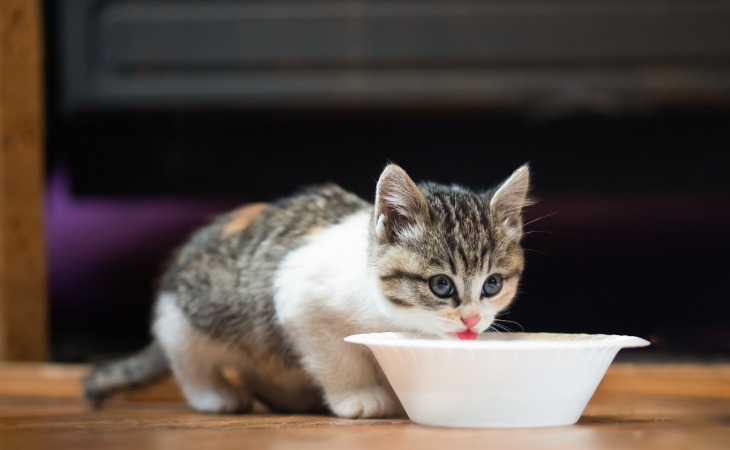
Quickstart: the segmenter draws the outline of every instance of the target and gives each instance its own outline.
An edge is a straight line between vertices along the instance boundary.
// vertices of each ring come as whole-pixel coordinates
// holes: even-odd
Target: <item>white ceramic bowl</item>
[[[535,333],[483,333],[476,341],[463,341],[421,336],[417,337],[407,333],[376,333],[348,336],[346,342],[366,345],[371,349],[411,420],[424,425],[459,427],[535,427],[568,425],[576,423],[620,348],[647,346],[650,342],[633,336]]]

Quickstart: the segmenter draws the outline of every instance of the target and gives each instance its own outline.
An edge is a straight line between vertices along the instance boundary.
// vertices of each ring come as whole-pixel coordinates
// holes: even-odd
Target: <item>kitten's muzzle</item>
[[[467,327],[467,331],[473,328],[480,322],[481,318],[482,317],[478,314],[470,314],[472,315],[462,316],[461,318],[461,322]]]

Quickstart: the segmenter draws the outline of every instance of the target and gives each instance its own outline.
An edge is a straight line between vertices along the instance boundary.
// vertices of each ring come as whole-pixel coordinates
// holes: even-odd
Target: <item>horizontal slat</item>
[[[78,399],[82,398],[81,382],[90,368],[86,365],[31,363],[0,363],[0,396],[15,397],[22,397],[65,398]],[[176,384],[170,377],[163,381],[140,390],[122,394],[116,397],[122,399],[148,401],[178,401],[182,399]]]
[[[696,104],[730,104],[730,3],[716,0],[552,0],[481,0],[445,2],[432,0],[326,1],[139,1],[61,0],[59,35],[62,82],[62,109],[66,112],[112,108],[161,108],[179,106],[264,108],[269,107],[454,106],[509,107],[519,109],[589,108],[607,112],[690,102]]]
[[[237,2],[160,2],[115,1],[102,8],[98,16],[98,35],[93,35],[101,50],[105,70],[218,70],[222,68],[240,69],[251,66],[327,65],[340,66],[360,65],[459,64],[474,66],[489,64],[532,64],[616,61],[646,63],[676,60],[711,61],[728,56],[730,6],[713,2],[691,5],[687,2],[563,1],[369,1],[272,1]]]
[[[642,364],[614,363],[609,368],[596,392],[596,397],[610,396],[616,394],[630,394],[654,396],[730,399],[730,364]],[[25,397],[81,398],[80,382],[89,368],[85,365],[74,365],[31,363],[0,363],[0,396]],[[141,401],[180,401],[181,397],[176,383],[169,377],[162,382],[138,391],[116,397],[124,400]]]
[[[596,396],[604,396],[614,394],[627,394],[703,398],[730,399],[730,364],[710,364],[706,365],[692,364],[632,364],[624,363],[611,365],[596,392]]]
[[[679,102],[722,102],[722,92],[730,99],[730,68],[712,68],[702,71],[673,66],[638,69],[586,68],[567,70],[548,69],[530,70],[495,69],[491,70],[405,70],[375,71],[357,70],[335,71],[275,71],[263,73],[217,74],[190,74],[183,77],[173,74],[149,74],[133,82],[125,77],[103,77],[96,82],[99,95],[88,99],[94,107],[103,108],[106,102],[121,106],[185,105],[191,103],[206,106],[227,105],[238,99],[238,106],[254,105],[267,107],[356,106],[444,104],[474,106],[486,104],[492,106],[572,107],[584,104],[610,112],[616,108]]]

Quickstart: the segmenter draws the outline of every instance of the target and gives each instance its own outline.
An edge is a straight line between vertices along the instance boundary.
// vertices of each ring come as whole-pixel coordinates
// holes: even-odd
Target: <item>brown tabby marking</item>
[[[226,239],[238,233],[248,227],[251,222],[268,206],[268,203],[254,203],[240,208],[229,222],[224,226],[221,237]]]
[[[190,406],[203,412],[226,413],[250,411],[253,398],[280,412],[320,412],[326,407],[339,417],[386,417],[403,412],[368,351],[343,342],[346,335],[393,330],[459,337],[463,331],[484,332],[514,297],[524,265],[521,209],[528,203],[529,169],[523,165],[498,187],[483,192],[428,182],[417,184],[398,166],[391,164],[384,169],[376,186],[376,201],[374,205],[332,184],[316,186],[269,204],[258,203],[240,207],[194,233],[178,252],[161,279],[152,331],[156,339],[144,350],[128,358],[95,367],[84,380],[84,394],[95,406],[115,392],[152,382],[172,370]],[[429,279],[438,274],[450,277],[453,289],[447,298],[431,289]],[[483,284],[491,273],[505,279],[501,292],[485,299]]]

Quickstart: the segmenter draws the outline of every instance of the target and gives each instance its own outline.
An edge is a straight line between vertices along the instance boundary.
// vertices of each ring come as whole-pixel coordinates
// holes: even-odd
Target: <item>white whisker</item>
[[[531,231],[527,231],[523,232],[523,236],[537,233],[552,234],[554,233],[552,231],[542,230],[529,230]]]
[[[489,327],[492,328],[497,332],[501,333],[502,332],[512,332],[508,328],[503,325],[499,324],[495,322]]]
[[[496,325],[498,322],[500,326],[506,330],[504,331],[512,331],[504,324],[513,324],[517,326],[522,332],[526,331],[524,329],[518,322],[506,319],[496,318],[495,317],[494,322]]]
[[[530,221],[523,224],[522,226],[523,228],[527,226],[528,225],[543,219],[554,215],[558,213],[557,212],[553,212],[540,217],[534,219]]]

